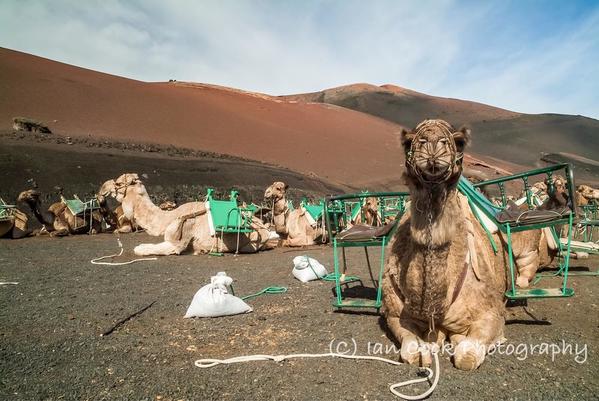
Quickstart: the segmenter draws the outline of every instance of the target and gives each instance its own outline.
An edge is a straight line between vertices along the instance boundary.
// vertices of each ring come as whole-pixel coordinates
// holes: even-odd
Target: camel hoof
[[[464,340],[458,344],[455,351],[454,362],[455,367],[462,370],[469,371],[474,370],[480,366],[484,360],[485,352],[482,346],[478,343],[467,340]]]
[[[526,288],[529,286],[529,282],[528,278],[523,276],[519,276],[516,280],[516,285],[520,288]]]
[[[419,365],[420,363],[421,356],[418,341],[407,341],[403,342],[401,347],[400,354],[402,361],[411,365]]]

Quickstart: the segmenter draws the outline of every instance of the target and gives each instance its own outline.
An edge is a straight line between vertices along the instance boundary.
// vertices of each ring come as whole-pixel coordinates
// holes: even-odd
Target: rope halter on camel
[[[454,172],[454,168],[462,163],[463,152],[458,152],[453,135],[453,127],[444,121],[440,120],[425,120],[415,128],[414,133],[406,159],[406,166],[411,169],[421,183],[427,185],[433,185],[438,184],[446,180]],[[415,159],[417,154],[421,154],[436,161],[446,162],[438,158],[447,154],[448,149],[444,148],[436,151],[433,155],[426,150],[417,149],[416,147],[420,140],[426,132],[438,128],[441,132],[448,145],[451,158],[446,173],[433,180],[429,180],[423,177],[421,170],[416,166]]]

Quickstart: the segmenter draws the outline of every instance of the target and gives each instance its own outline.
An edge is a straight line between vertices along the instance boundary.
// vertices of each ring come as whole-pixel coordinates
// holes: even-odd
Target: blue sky
[[[390,83],[429,94],[477,101],[516,111],[531,113],[549,112],[584,115],[599,119],[599,1],[421,1],[287,0],[269,1],[221,0],[213,1],[109,0],[53,1],[3,0],[0,9],[0,46],[22,51],[96,70],[146,81],[184,80],[216,84],[277,95],[314,91],[350,83],[365,82],[378,85]]]

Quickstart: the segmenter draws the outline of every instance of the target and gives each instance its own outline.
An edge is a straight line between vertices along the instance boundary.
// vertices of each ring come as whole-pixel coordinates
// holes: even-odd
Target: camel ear
[[[287,191],[289,187],[288,183],[287,185],[286,183],[284,188],[286,192]]]
[[[413,131],[409,131],[404,128],[402,128],[400,132],[400,140],[403,147],[406,153],[410,150],[415,134]]]
[[[453,138],[458,152],[463,152],[466,147],[470,144],[471,138],[471,130],[463,125],[458,131],[453,133]]]

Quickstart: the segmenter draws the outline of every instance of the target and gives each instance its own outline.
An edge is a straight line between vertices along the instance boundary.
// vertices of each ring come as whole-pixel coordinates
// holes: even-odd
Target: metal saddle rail
[[[472,184],[462,175],[458,184],[459,191],[467,197],[473,213],[485,229],[495,252],[499,251],[493,237],[483,222],[484,216],[493,223],[506,237],[511,282],[510,287],[505,294],[508,299],[516,299],[558,297],[568,297],[574,294],[573,289],[567,287],[573,225],[576,214],[575,208],[572,204],[574,197],[574,179],[572,169],[569,164],[559,164],[529,171]],[[512,246],[512,233],[549,227],[555,234],[557,226],[568,226],[568,235],[566,244],[556,241],[559,248],[560,261],[558,272],[563,277],[562,284],[559,288],[537,288],[521,289],[516,287],[515,280],[515,265]],[[570,201],[569,207],[556,211],[538,211],[533,209],[535,205],[529,179],[534,176],[545,176],[548,183],[548,192],[556,189],[552,186],[554,174],[559,171],[563,172],[567,181],[567,189]],[[528,210],[522,211],[511,211],[507,201],[506,184],[514,181],[521,181],[524,186]],[[478,190],[491,185],[497,185],[501,191],[502,205],[495,205]]]
[[[331,196],[325,198],[324,206],[325,206],[326,227],[333,244],[335,285],[334,289],[335,297],[332,305],[338,309],[347,308],[374,308],[378,311],[382,305],[382,277],[384,269],[386,247],[396,230],[399,220],[406,208],[394,214],[395,219],[381,226],[369,226],[364,224],[352,225],[353,218],[355,214],[356,204],[361,208],[366,198],[376,198],[380,206],[385,204],[385,198],[403,199],[401,204],[405,206],[405,201],[410,195],[406,192],[362,192],[362,193]],[[361,279],[356,276],[346,276],[347,268],[347,255],[345,250],[350,247],[364,247],[366,262],[370,277],[376,289],[375,299],[358,299],[354,298],[348,299],[347,292],[342,290],[342,286],[349,290],[349,284],[357,282],[362,283]],[[375,278],[373,274],[368,251],[368,247],[380,247],[380,256],[379,271]],[[385,221],[385,206],[378,208],[381,215],[381,221]],[[340,264],[340,248],[343,262],[343,268]]]

